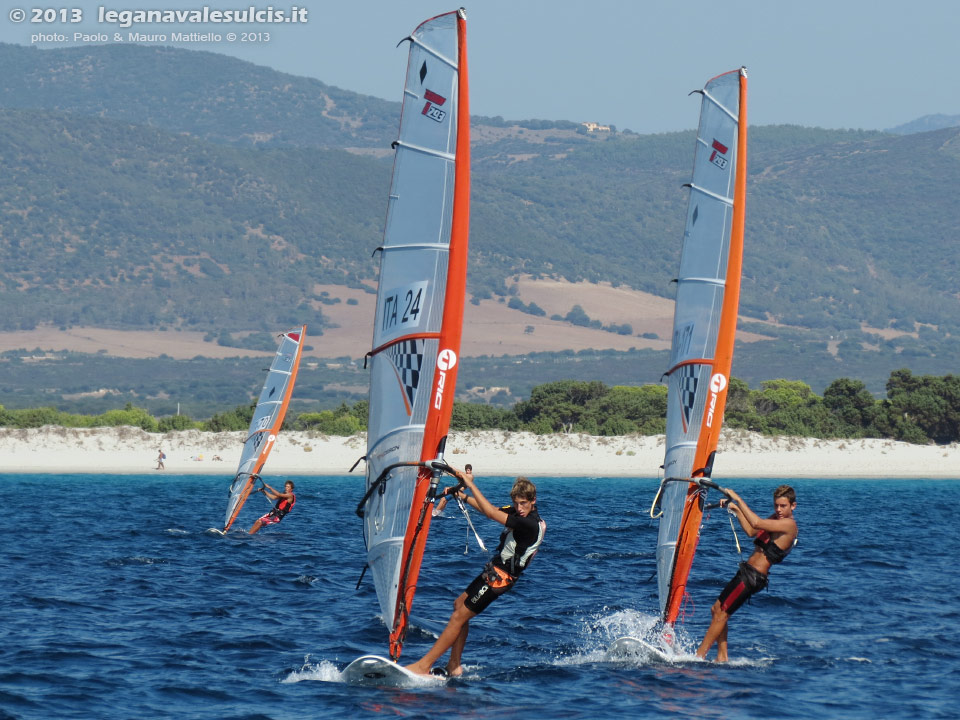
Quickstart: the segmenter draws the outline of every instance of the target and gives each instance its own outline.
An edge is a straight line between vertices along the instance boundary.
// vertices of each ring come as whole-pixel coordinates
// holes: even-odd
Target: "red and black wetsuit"
[[[731,615],[738,609],[754,594],[762,590],[767,586],[768,580],[767,575],[761,572],[746,562],[742,562],[736,575],[725,587],[718,598],[722,610]],[[762,553],[772,565],[782,562],[790,551],[781,549],[772,539],[769,532],[760,529],[754,542],[758,551]]]
[[[295,494],[292,494],[291,500],[282,497],[268,514],[270,516],[276,518],[276,523],[281,520],[292,510],[296,500]]]

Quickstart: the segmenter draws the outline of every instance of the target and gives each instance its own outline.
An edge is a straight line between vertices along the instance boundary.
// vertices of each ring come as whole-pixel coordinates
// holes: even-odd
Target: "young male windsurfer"
[[[756,538],[754,551],[746,562],[742,562],[736,575],[723,590],[711,609],[712,616],[711,623],[696,653],[698,657],[705,658],[712,645],[717,643],[717,662],[724,662],[728,660],[727,630],[729,617],[746,602],[749,597],[766,587],[768,574],[772,565],[781,562],[791,550],[797,537],[798,529],[792,514],[797,506],[794,488],[782,484],[773,491],[774,513],[763,519],[752,511],[737,493],[727,488],[721,489],[731,500],[721,500],[721,506],[727,504],[749,536]]]
[[[492,559],[487,563],[484,569],[454,602],[454,609],[446,627],[425,656],[406,668],[416,673],[428,675],[434,662],[450,648],[450,655],[446,668],[446,675],[457,676],[462,674],[461,657],[468,634],[470,620],[480,613],[498,597],[511,589],[522,571],[526,568],[542,543],[546,524],[540,517],[536,505],[536,486],[525,477],[517,478],[510,493],[512,505],[496,509],[481,493],[470,470],[464,472],[456,471],[456,477],[464,484],[464,490],[457,491],[460,498],[492,520],[504,525],[499,544]]]
[[[251,528],[248,534],[254,534],[263,526],[278,523],[291,511],[296,501],[293,482],[288,480],[284,486],[284,492],[279,492],[264,482],[262,487],[259,491],[264,493],[270,500],[278,500],[274,507],[266,514],[259,518]]]

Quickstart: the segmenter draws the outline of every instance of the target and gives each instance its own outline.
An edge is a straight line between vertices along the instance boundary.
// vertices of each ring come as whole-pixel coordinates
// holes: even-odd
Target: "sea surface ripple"
[[[363,484],[362,477],[297,477],[297,507],[282,523],[253,536],[235,532],[222,539],[204,532],[222,523],[230,478],[157,474],[141,475],[0,475],[0,494],[7,509],[0,556],[3,641],[0,645],[0,720],[45,718],[150,718],[268,720],[371,717],[718,718],[956,718],[960,686],[960,605],[954,555],[960,543],[960,526],[951,515],[960,500],[960,481],[796,479],[800,541],[791,556],[771,573],[770,587],[732,617],[729,663],[609,661],[605,648],[620,635],[650,633],[657,615],[654,557],[657,528],[647,513],[657,479],[537,478],[540,512],[549,525],[543,548],[514,590],[473,621],[465,655],[467,678],[444,685],[396,691],[341,683],[339,670],[362,653],[386,654],[386,634],[369,575],[355,588],[365,561],[361,524],[354,512]],[[403,659],[411,661],[425,652],[445,623],[453,601],[486,561],[453,507],[434,520]],[[736,569],[737,552],[726,512],[715,510],[705,521],[678,637],[691,653],[708,625],[710,604]],[[759,511],[769,512],[775,480],[723,479]],[[507,503],[511,478],[483,478],[479,485],[493,502]],[[246,528],[269,507],[261,495],[252,498],[239,521]],[[490,548],[495,547],[499,526],[473,513],[474,523]]]

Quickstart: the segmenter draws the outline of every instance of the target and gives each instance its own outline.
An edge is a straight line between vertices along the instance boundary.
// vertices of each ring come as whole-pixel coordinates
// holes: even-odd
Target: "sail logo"
[[[706,427],[712,427],[712,423],[714,418],[718,396],[727,386],[727,378],[721,373],[717,373],[712,376],[709,384],[709,388],[711,392],[707,410]]]
[[[447,113],[439,108],[446,102],[447,99],[429,90],[426,90],[424,95],[426,102],[422,111],[422,114],[438,123],[443,121]]]
[[[717,374],[713,375],[710,382],[710,388],[713,393],[719,393],[726,387],[727,383],[725,376],[718,372]]]
[[[380,460],[387,455],[396,452],[400,449],[399,445],[395,445],[393,446],[381,451],[374,455],[374,459]]]
[[[455,352],[449,349],[444,349],[438,354],[437,363],[437,367],[439,371],[437,379],[434,403],[434,408],[438,410],[442,409],[443,394],[445,385],[447,371],[451,370],[457,364],[457,356]]]
[[[449,349],[444,349],[439,353],[437,361],[437,367],[442,371],[448,370],[454,367],[457,362],[457,357],[455,352]]]
[[[712,152],[709,158],[709,161],[721,169],[725,169],[730,161],[726,156],[729,150],[729,148],[718,141],[714,138],[712,145]]]

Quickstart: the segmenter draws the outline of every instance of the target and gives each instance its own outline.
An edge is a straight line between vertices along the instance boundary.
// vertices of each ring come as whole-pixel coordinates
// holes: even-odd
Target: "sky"
[[[671,132],[695,127],[700,103],[686,95],[716,75],[746,64],[750,79],[749,124],[794,124],[832,128],[886,129],[929,114],[960,115],[958,36],[960,5],[956,0],[801,0],[725,0],[470,0],[467,11],[471,113],[513,119],[593,121],[640,133]],[[81,10],[82,22],[31,22],[40,11],[20,0],[8,0],[0,17],[0,41],[45,48],[118,41],[127,42],[129,32],[167,35],[165,44],[232,55],[254,63],[387,100],[400,101],[407,49],[396,44],[425,19],[457,8],[457,3],[440,0],[261,0],[110,0],[71,3],[67,9]],[[204,6],[216,10],[304,8],[305,22],[202,25],[184,22],[123,28],[117,22],[99,21],[98,14],[127,10],[201,10]],[[220,42],[173,42],[173,32],[219,32]],[[253,34],[253,40],[226,40],[228,32]],[[91,36],[74,43],[75,31]],[[15,23],[18,9],[26,19]]]

